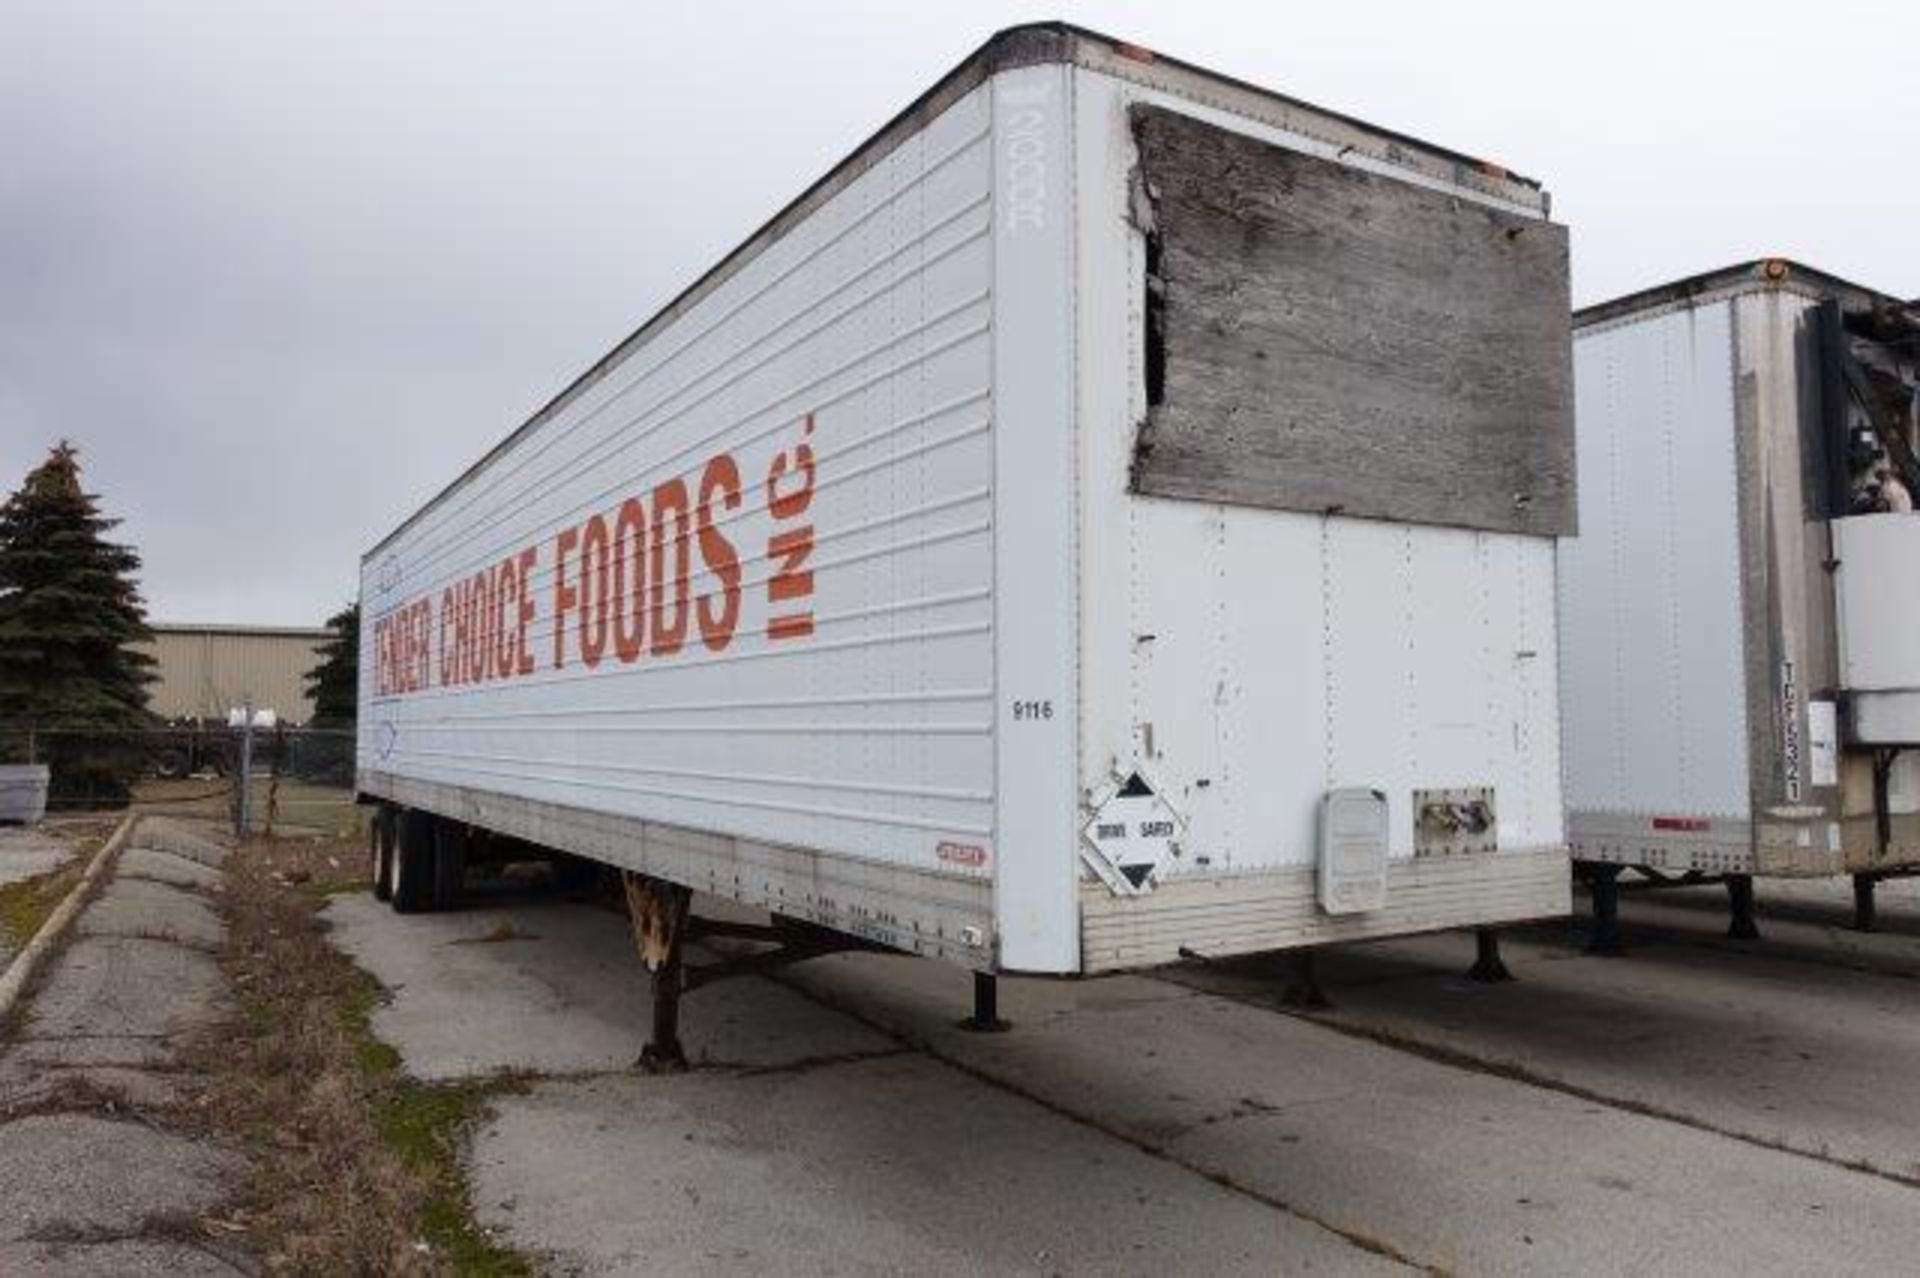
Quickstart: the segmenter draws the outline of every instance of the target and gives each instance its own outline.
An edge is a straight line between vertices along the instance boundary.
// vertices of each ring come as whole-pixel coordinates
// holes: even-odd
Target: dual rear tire
[[[387,900],[397,913],[408,914],[455,908],[459,904],[465,877],[467,831],[465,825],[416,810],[387,810],[375,824],[374,893],[377,899]]]

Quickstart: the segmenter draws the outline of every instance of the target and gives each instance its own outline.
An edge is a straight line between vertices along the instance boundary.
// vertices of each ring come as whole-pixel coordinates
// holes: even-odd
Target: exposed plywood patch
[[[1565,229],[1250,138],[1159,107],[1135,106],[1132,113],[1143,187],[1133,201],[1134,218],[1149,230],[1148,421],[1142,428],[1133,473],[1134,490],[1149,495],[1546,535],[1575,532],[1568,253]]]

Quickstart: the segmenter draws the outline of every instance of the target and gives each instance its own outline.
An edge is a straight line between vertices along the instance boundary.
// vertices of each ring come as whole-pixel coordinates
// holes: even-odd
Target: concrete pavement
[[[475,1205],[483,1223],[569,1272],[705,1271],[740,1263],[805,1272],[918,1268],[936,1272],[1366,1269],[1396,1263],[1467,1273],[1898,1272],[1920,1245],[1920,1192],[1833,1155],[1777,1149],[1712,1106],[1710,1085],[1661,1092],[1676,1113],[1660,1117],[1628,1085],[1745,1076],[1746,1094],[1794,1091],[1774,1134],[1827,1138],[1892,1165],[1899,1159],[1905,1092],[1874,1093],[1883,1068],[1843,1057],[1892,1034],[1886,1060],[1906,1059],[1912,993],[1871,984],[1851,989],[1820,1020],[1791,974],[1738,984],[1742,955],[1703,950],[1706,969],[1564,958],[1550,936],[1516,948],[1523,984],[1455,992],[1471,939],[1438,937],[1407,981],[1408,952],[1357,953],[1327,965],[1348,1022],[1318,1025],[1267,1006],[1278,976],[1257,966],[1076,982],[1002,981],[1007,1035],[961,1031],[967,976],[937,964],[865,954],[813,960],[772,981],[748,977],[695,991],[682,1009],[689,1052],[707,1065],[677,1079],[630,1073],[645,1027],[645,986],[617,915],[552,900],[498,900],[468,913],[402,919],[362,897],[332,905],[338,941],[396,992],[374,1023],[415,1071],[446,1078],[527,1069],[564,1075],[500,1093],[474,1144]],[[1673,990],[1649,1011],[1689,1053],[1675,1062],[1622,1054],[1588,1094],[1571,1081],[1535,1083],[1476,1061],[1468,1031],[1567,1044],[1568,1069],[1585,1047],[1602,978],[1644,983],[1616,995],[1624,1020],[1641,997]],[[1381,1042],[1427,1003],[1450,1009],[1461,1047],[1411,1033],[1404,1048]],[[1678,1032],[1715,1005],[1741,1034]],[[1827,1054],[1802,1062],[1794,1044],[1826,1036]],[[1782,1034],[1770,1055],[1753,1050],[1756,1034]]]
[[[214,1022],[226,994],[214,952],[223,929],[205,894],[215,884],[226,849],[184,828],[150,818],[142,821],[98,897],[82,912],[64,949],[51,963],[14,1036],[0,1045],[0,1274],[242,1272],[199,1240],[194,1221],[231,1194],[247,1163],[239,1153],[171,1130],[148,1117],[179,1103],[190,1080],[180,1062],[188,1037]]]

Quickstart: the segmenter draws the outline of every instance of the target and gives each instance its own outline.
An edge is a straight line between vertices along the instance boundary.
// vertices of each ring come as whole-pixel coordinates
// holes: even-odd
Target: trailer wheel
[[[600,871],[599,863],[587,858],[567,853],[555,853],[551,862],[554,888],[562,894],[571,898],[583,897],[592,895],[599,881]]]
[[[430,909],[447,910],[458,908],[463,891],[468,849],[468,827],[463,823],[445,819],[435,821],[436,835],[434,840],[433,877]]]
[[[395,819],[393,809],[383,806],[376,811],[370,825],[372,892],[377,901],[390,901],[392,894],[392,878],[394,870]]]
[[[399,818],[397,843],[392,861],[391,903],[395,911],[403,914],[425,912],[433,909],[434,870],[437,820],[429,813],[408,809]]]

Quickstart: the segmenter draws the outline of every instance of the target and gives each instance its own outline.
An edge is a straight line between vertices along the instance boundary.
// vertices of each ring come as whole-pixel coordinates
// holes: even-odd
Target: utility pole
[[[242,840],[247,837],[250,819],[250,800],[254,719],[254,704],[248,699],[243,703],[241,733],[237,777],[238,789],[235,808],[235,835]]]

